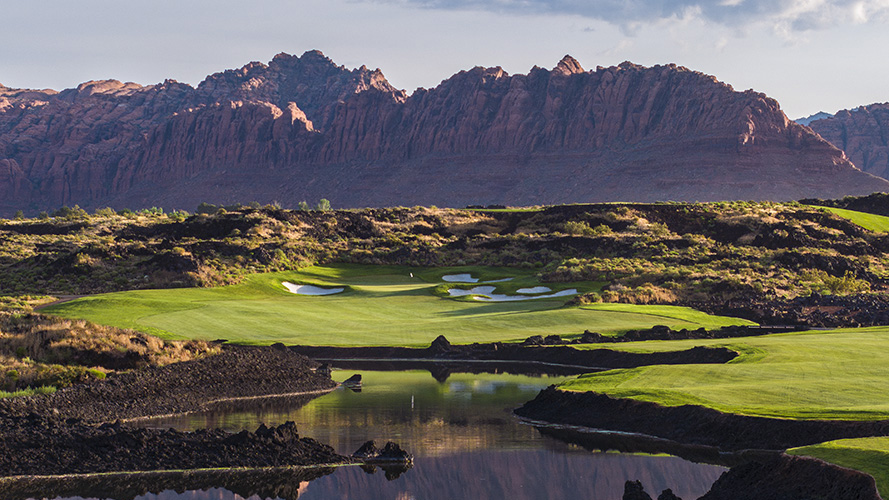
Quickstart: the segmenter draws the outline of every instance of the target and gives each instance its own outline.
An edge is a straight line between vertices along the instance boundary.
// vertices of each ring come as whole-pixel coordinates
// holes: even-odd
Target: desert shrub
[[[832,276],[821,270],[814,270],[803,274],[804,278],[814,282],[812,288],[816,291],[823,293],[828,293],[834,295],[845,295],[870,291],[870,283],[865,280],[857,279],[852,271],[848,271],[841,277]]]
[[[96,210],[95,209],[94,215],[102,217],[111,217],[117,215],[116,211],[109,207],[104,207],[106,208],[100,208]]]

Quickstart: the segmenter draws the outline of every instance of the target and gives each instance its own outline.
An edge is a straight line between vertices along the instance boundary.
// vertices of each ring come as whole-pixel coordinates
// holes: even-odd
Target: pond
[[[140,422],[149,427],[188,429],[217,426],[231,431],[254,430],[259,424],[276,425],[291,420],[297,423],[300,434],[329,444],[342,454],[351,454],[367,440],[375,440],[379,447],[391,439],[415,455],[413,468],[400,474],[372,473],[354,465],[326,470],[319,478],[305,479],[284,474],[258,474],[250,480],[250,487],[227,489],[219,484],[190,489],[162,485],[146,486],[151,493],[119,493],[83,484],[75,497],[70,489],[64,490],[69,499],[91,498],[187,500],[282,499],[450,500],[464,498],[522,500],[591,498],[620,500],[626,480],[640,480],[652,497],[669,487],[681,498],[693,499],[703,495],[726,468],[693,463],[674,456],[592,452],[547,436],[513,416],[510,410],[533,398],[540,389],[565,379],[557,376],[534,376],[497,373],[433,373],[427,370],[379,371],[360,370],[363,381],[360,393],[343,387],[307,403],[297,399],[267,401],[246,407]],[[334,378],[341,381],[356,373],[356,369],[334,370]]]

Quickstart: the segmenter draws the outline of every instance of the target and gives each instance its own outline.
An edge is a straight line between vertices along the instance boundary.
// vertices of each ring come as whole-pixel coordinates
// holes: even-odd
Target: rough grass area
[[[832,207],[825,207],[823,208],[841,217],[845,218],[858,225],[866,229],[877,232],[889,232],[889,217],[868,213]]]
[[[11,297],[0,297],[0,397],[27,395],[42,387],[64,387],[77,383],[105,378],[107,372],[152,365],[163,365],[213,353],[219,350],[203,342],[177,342],[165,341],[142,333],[93,324],[86,321],[47,316],[33,312],[33,307],[52,301],[51,297],[27,296]]]
[[[789,454],[815,457],[834,464],[866,473],[874,477],[880,495],[884,498],[889,498],[889,437],[875,437],[873,438],[847,439],[834,441],[788,450]]]
[[[85,298],[44,309],[48,313],[156,334],[165,338],[220,339],[249,344],[361,345],[426,346],[440,334],[455,343],[523,340],[532,335],[579,335],[586,329],[612,333],[662,324],[677,328],[719,327],[728,324],[744,324],[743,320],[689,313],[688,309],[663,307],[653,314],[643,308],[634,313],[632,306],[621,306],[619,311],[564,306],[568,297],[517,302],[483,303],[465,297],[457,299],[448,298],[441,279],[443,275],[469,273],[483,281],[512,277],[513,281],[494,283],[503,294],[520,287],[540,285],[531,270],[476,267],[438,268],[416,268],[392,266],[339,265],[307,268],[301,271],[260,274],[249,276],[243,284],[210,289],[176,289],[121,292]],[[301,296],[290,293],[281,285],[281,281],[322,286],[341,286],[347,289],[343,293],[326,296]],[[545,284],[555,290],[577,288],[581,293],[597,289],[597,282]]]
[[[814,419],[865,420],[889,418],[889,379],[886,375],[886,368],[889,364],[889,327],[869,328],[784,334],[726,340],[680,341],[660,341],[619,344],[615,348],[641,352],[685,349],[700,345],[728,347],[742,353],[739,357],[725,365],[654,366],[589,374],[560,385],[561,389],[604,393],[615,397],[636,399],[672,406],[687,404],[699,405],[730,413],[785,418]]]

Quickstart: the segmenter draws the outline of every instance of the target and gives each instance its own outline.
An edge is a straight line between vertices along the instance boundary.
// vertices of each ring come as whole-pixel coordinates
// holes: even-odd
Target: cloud
[[[876,21],[885,22],[889,17],[889,0],[382,0],[387,2],[433,9],[460,10],[479,10],[523,14],[559,14],[574,15],[605,21],[632,31],[633,26],[667,20],[680,20],[699,19],[733,27],[745,27],[755,25],[767,25],[779,32],[794,32],[816,30],[844,24],[860,24]]]

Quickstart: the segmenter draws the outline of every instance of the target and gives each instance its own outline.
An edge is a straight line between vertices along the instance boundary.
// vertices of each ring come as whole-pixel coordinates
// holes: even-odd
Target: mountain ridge
[[[501,68],[476,67],[456,73],[433,88],[407,93],[392,86],[379,69],[340,67],[317,50],[297,56],[280,53],[267,64],[257,62],[211,75],[195,87],[172,80],[146,86],[109,80],[93,81],[61,91],[0,88],[0,200],[0,210],[53,208],[65,204],[191,208],[200,202],[279,201],[295,205],[298,200],[327,197],[338,206],[498,203],[523,204],[610,201],[827,198],[889,189],[889,182],[858,171],[840,150],[786,117],[775,100],[754,91],[737,92],[714,77],[673,64],[644,67],[629,62],[588,71],[567,55],[551,70],[535,67],[526,74],[509,75]]]
[[[850,110],[842,110],[831,116],[811,122],[810,127],[835,146],[844,150],[855,165],[862,170],[884,178],[889,178],[889,102],[860,106]]]

